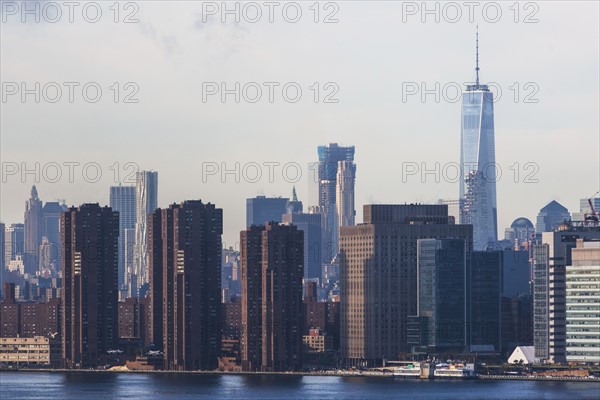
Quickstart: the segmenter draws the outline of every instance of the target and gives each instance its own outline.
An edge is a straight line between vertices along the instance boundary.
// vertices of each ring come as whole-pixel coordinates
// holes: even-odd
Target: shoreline
[[[338,377],[352,377],[381,378],[402,380],[437,381],[462,381],[495,380],[534,381],[561,381],[591,383],[600,383],[600,378],[567,377],[551,376],[530,376],[490,375],[477,375],[473,377],[467,378],[436,377],[431,379],[421,379],[417,377],[411,377],[395,376],[389,373],[381,373],[364,371],[360,373],[346,372],[267,372],[259,372],[237,371],[233,372],[225,371],[170,371],[156,370],[140,371],[131,370],[127,371],[119,370],[68,369],[53,369],[31,368],[9,369],[0,369],[0,374],[8,372],[17,373],[21,372],[50,373],[79,373],[102,374],[149,374],[172,375],[216,375],[225,376],[229,375],[236,376],[296,376],[301,377],[305,376]]]

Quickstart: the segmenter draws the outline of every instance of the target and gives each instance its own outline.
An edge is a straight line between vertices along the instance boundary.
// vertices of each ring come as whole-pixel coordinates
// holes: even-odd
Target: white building
[[[508,359],[508,364],[534,364],[539,361],[535,358],[534,351],[534,346],[517,346],[511,355]]]
[[[600,241],[589,241],[577,240],[577,247],[572,250],[572,263],[566,267],[566,354],[567,362],[596,363],[600,362]]]

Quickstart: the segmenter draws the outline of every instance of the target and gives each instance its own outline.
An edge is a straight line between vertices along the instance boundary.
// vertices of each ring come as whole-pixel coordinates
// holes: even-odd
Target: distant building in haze
[[[540,210],[537,217],[535,230],[537,235],[540,235],[544,232],[550,232],[558,229],[558,226],[571,218],[569,211],[564,206],[553,200]]]
[[[355,146],[346,147],[340,146],[336,143],[331,143],[328,145],[318,147],[318,161],[319,205],[322,216],[322,227],[323,241],[322,252],[324,262],[330,262],[338,252],[337,230],[336,217],[337,208],[336,204],[337,192],[337,179],[339,162],[342,161],[354,162]]]
[[[39,262],[38,257],[39,248],[42,239],[43,223],[42,201],[39,199],[37,190],[35,184],[31,190],[31,196],[26,202],[26,206],[24,216],[24,233],[25,237],[23,258],[25,263],[25,269],[26,273],[34,274],[37,271]]]
[[[127,264],[126,257],[127,252],[126,248],[128,245],[127,241],[132,239],[124,232],[127,230],[134,230],[136,222],[136,186],[112,186],[110,189],[110,207],[119,213],[119,242],[118,257],[119,289],[128,284],[128,275],[133,272],[126,269]]]
[[[246,200],[246,226],[248,227],[254,225],[263,225],[267,222],[273,221],[274,222],[281,222],[282,215],[286,213],[289,200],[288,198],[258,196],[254,198],[250,198]]]

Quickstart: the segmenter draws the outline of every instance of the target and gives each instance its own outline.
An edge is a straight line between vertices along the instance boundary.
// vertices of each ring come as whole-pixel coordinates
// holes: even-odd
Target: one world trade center
[[[461,158],[460,204],[461,208],[461,224],[473,224],[473,249],[478,250],[483,250],[497,243],[497,217],[496,184],[498,174],[496,170],[495,155],[493,95],[486,84],[480,84],[479,74],[478,38],[477,32],[476,45],[476,80],[474,84],[467,85],[462,95]]]

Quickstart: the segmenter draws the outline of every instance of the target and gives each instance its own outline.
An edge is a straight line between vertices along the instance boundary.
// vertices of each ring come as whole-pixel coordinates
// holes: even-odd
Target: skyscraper
[[[141,171],[136,173],[136,211],[135,215],[136,219],[135,230],[134,266],[131,279],[136,281],[130,290],[132,297],[137,297],[139,288],[149,281],[148,270],[147,266],[148,260],[148,234],[147,219],[149,214],[153,213],[157,206],[158,173],[153,171]]]
[[[50,259],[45,261],[55,268],[60,269],[61,267],[61,251],[62,245],[61,245],[60,222],[61,214],[68,209],[63,203],[62,205],[57,202],[46,202],[42,210],[43,216],[42,235],[47,239],[49,248],[48,250]]]
[[[502,283],[502,251],[473,251],[471,261],[468,265],[467,282],[467,331],[468,335],[467,342],[470,346],[470,352],[475,353],[480,352],[497,353],[501,352],[501,305]]]
[[[322,237],[321,216],[316,207],[310,207],[308,213],[298,212],[291,212],[289,208],[287,213],[282,216],[282,222],[286,224],[292,224],[298,227],[298,230],[302,231],[304,235],[304,279],[321,279],[322,275],[322,264],[321,251]]]
[[[0,278],[1,278],[4,271],[5,265],[5,230],[6,228],[4,223],[0,222]],[[2,287],[2,282],[0,282],[0,287]]]
[[[488,245],[497,243],[497,223],[496,178],[493,95],[487,85],[480,84],[479,75],[478,36],[477,34],[476,71],[476,80],[474,84],[468,85],[462,96],[461,154],[460,166],[462,179],[460,181],[459,200],[464,203],[461,224],[473,224],[473,245],[475,250],[484,250]]]
[[[550,232],[556,230],[560,224],[563,224],[566,220],[570,220],[571,217],[568,209],[563,206],[554,200],[553,200],[542,208],[538,214],[535,227],[536,233],[539,237],[544,232]]]
[[[596,214],[596,219],[600,214],[600,197],[592,197],[590,198],[580,199],[580,207],[579,212],[574,212],[572,216],[572,221],[588,221],[588,223],[592,223],[596,221],[596,220],[592,214],[595,212]],[[593,206],[593,211],[591,210]]]
[[[39,199],[37,190],[35,185],[32,185],[30,198],[26,202],[24,217],[24,226],[25,242],[24,255],[25,269],[26,273],[34,273],[38,268],[38,253],[42,238],[43,222],[42,201]]]
[[[339,228],[345,226],[353,226],[355,223],[355,181],[356,165],[350,161],[339,161],[336,179],[336,227],[334,239],[334,243],[339,243]]]
[[[128,229],[134,229],[136,222],[136,187],[132,186],[114,186],[110,188],[110,207],[119,213],[119,242],[118,257],[119,289],[128,284],[127,277],[132,272],[126,270],[126,262],[125,258],[126,252],[126,236],[125,231]]]
[[[152,330],[152,340],[155,345],[161,346],[164,354],[164,368],[170,370],[212,370],[217,367],[221,343],[221,288],[222,210],[209,203],[204,205],[199,199],[172,205],[167,209],[156,209],[149,218],[148,239],[150,250],[149,263]],[[158,341],[162,337],[162,344]]]
[[[598,240],[585,242],[582,238],[576,241],[576,247],[572,251],[572,261],[566,268],[566,362],[595,363],[600,362],[600,279],[600,236]]]
[[[555,231],[542,233],[540,243],[533,246],[533,297],[534,339],[535,357],[544,360],[556,363],[566,361],[566,311],[565,307],[567,294],[566,289],[566,265],[572,265],[572,251],[577,245],[577,238],[586,241],[597,239],[600,235],[600,226],[584,226],[573,224],[563,224]]]
[[[417,315],[417,239],[460,239],[466,244],[465,252],[471,252],[472,230],[471,225],[460,225],[448,224],[453,220],[448,214],[446,205],[365,205],[363,209],[364,224],[341,228],[340,238],[341,358],[345,365],[381,365],[383,359],[399,359],[403,353],[411,351],[407,338],[407,317]]]
[[[300,369],[302,364],[302,289],[303,265],[303,234],[294,225],[282,225],[275,223],[268,223],[263,226],[252,226],[241,232],[242,306],[242,338],[241,342],[242,368],[248,371],[287,371]]]
[[[6,269],[11,260],[15,260],[17,255],[22,255],[24,250],[24,224],[14,223],[5,229],[5,254],[4,263]]]
[[[72,207],[62,214],[61,220],[62,250],[63,259],[62,272],[63,285],[62,294],[62,358],[64,366],[70,368],[92,368],[100,365],[108,350],[115,348],[118,340],[118,264],[117,260],[118,250],[119,214],[108,207],[101,207],[97,204],[84,204],[79,207]]]
[[[336,208],[338,166],[339,161],[345,161],[354,162],[355,146],[346,147],[342,147],[335,143],[330,143],[328,146],[318,146],[318,157],[319,205],[322,216],[323,247],[321,252],[323,257],[323,262],[329,262],[335,257],[338,252],[339,243],[337,239]]]
[[[467,261],[466,246],[463,240],[457,239],[419,239],[417,243],[417,286],[418,290],[417,305],[416,331],[412,333],[412,339],[410,329],[407,335],[409,342],[420,347],[429,354],[437,354],[447,351],[463,352],[467,338],[466,327],[467,316],[466,305],[467,276]]]
[[[273,221],[274,222],[281,222],[282,215],[286,213],[289,200],[288,198],[275,197],[271,198],[263,196],[258,196],[254,198],[248,198],[246,201],[246,227],[254,225],[263,225],[267,222]]]

